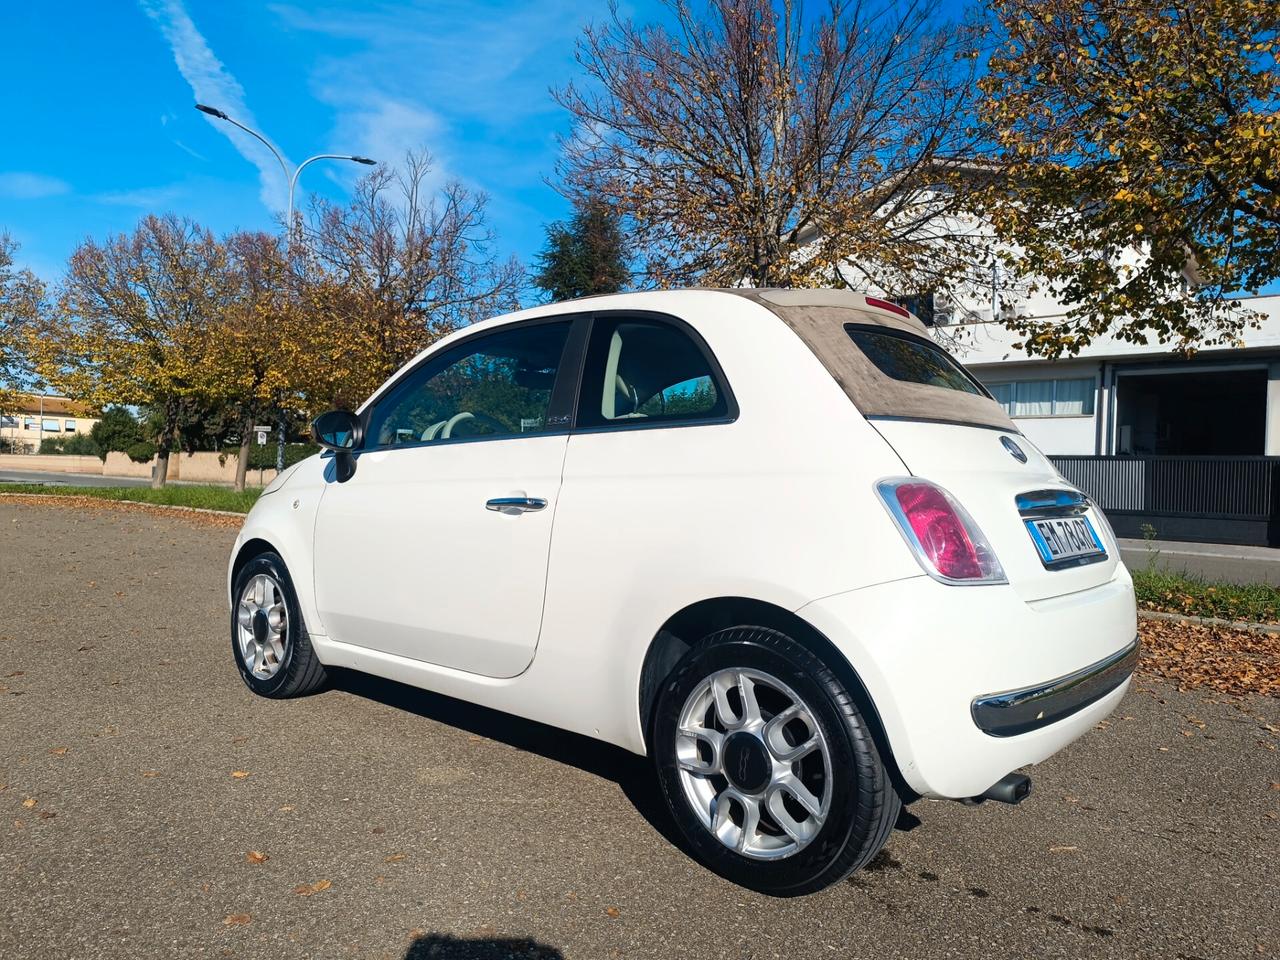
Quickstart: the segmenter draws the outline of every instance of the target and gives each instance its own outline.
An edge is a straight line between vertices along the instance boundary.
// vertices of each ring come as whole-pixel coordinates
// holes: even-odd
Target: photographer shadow
[[[564,954],[557,949],[530,939],[458,938],[449,935],[429,934],[415,938],[406,952],[403,960],[563,960]]]

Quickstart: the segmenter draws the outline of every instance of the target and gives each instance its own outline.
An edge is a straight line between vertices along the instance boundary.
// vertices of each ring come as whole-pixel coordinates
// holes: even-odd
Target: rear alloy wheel
[[[253,692],[265,697],[282,698],[304,695],[320,689],[326,680],[325,671],[310,643],[287,569],[278,554],[267,552],[254,557],[237,574],[233,588],[234,604],[231,619],[232,650],[241,677]]]
[[[715,633],[690,650],[662,685],[654,725],[655,758],[662,787],[677,824],[702,862],[736,883],[774,895],[798,895],[823,888],[868,862],[886,842],[901,805],[863,718],[842,683],[807,648],[777,631],[743,626]]]

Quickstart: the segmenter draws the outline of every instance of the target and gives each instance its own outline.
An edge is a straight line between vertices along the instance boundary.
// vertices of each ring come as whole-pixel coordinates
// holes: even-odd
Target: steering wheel
[[[468,420],[474,420],[478,422],[487,424],[494,428],[494,432],[500,435],[509,433],[510,429],[504,424],[495,418],[483,413],[478,414],[467,411],[463,411],[456,414],[447,421],[439,433],[439,439],[447,439],[451,437],[454,428],[459,424]]]

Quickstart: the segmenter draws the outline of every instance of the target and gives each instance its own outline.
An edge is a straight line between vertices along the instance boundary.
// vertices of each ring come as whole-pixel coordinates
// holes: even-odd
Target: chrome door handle
[[[542,498],[528,497],[500,497],[487,500],[485,506],[487,510],[496,511],[529,512],[543,510],[547,505],[547,500]]]

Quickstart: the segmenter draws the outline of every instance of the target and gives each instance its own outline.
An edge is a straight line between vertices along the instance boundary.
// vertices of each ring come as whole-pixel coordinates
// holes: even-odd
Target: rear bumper
[[[1009,772],[1048,758],[1093,728],[1124,696],[1136,656],[1136,611],[1131,580],[1122,565],[1109,583],[1046,600],[1025,603],[1010,586],[950,587],[922,576],[891,582],[815,601],[796,611],[841,650],[859,676],[873,701],[898,768],[909,787],[923,796],[963,799],[980,795]]]
[[[1136,638],[1128,647],[1084,669],[1040,685],[975,698],[970,708],[974,722],[984,733],[996,737],[1010,737],[1030,732],[1063,720],[1111,692],[1130,677],[1137,664],[1139,646]]]

